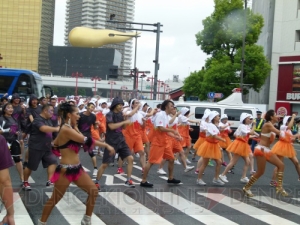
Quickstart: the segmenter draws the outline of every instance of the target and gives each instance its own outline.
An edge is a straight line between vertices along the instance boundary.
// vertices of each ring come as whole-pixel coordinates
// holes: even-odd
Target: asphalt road
[[[268,164],[264,176],[253,186],[252,190],[256,197],[250,200],[242,194],[243,184],[240,183],[241,171],[243,164],[243,159],[239,160],[234,170],[234,174],[227,174],[229,182],[223,187],[213,186],[212,181],[215,167],[207,167],[203,179],[207,184],[206,188],[196,185],[196,174],[192,171],[184,173],[182,165],[175,165],[175,178],[180,179],[182,183],[176,186],[167,184],[165,176],[157,175],[157,166],[153,166],[148,177],[148,181],[154,183],[154,188],[143,188],[139,186],[141,171],[139,167],[138,158],[135,158],[136,165],[134,169],[132,178],[137,185],[134,189],[123,186],[126,175],[116,175],[117,166],[111,166],[106,170],[105,175],[101,180],[101,191],[98,196],[93,216],[93,224],[156,224],[252,224],[300,224],[300,193],[298,177],[295,168],[289,160],[285,159],[284,187],[290,196],[286,197],[276,196],[275,189],[269,185],[271,178],[273,166]],[[37,224],[37,220],[41,215],[44,204],[51,195],[52,188],[46,188],[46,172],[40,164],[38,171],[32,173],[31,191],[25,191],[21,189],[19,179],[15,167],[10,169],[14,190],[17,225]],[[81,219],[85,211],[84,203],[87,195],[74,184],[68,190],[65,196],[53,210],[47,224],[54,225],[80,224]],[[92,165],[89,155],[81,151],[80,155],[82,164],[92,178]],[[295,143],[295,148],[298,153],[298,159],[300,154],[300,145]],[[101,163],[101,158],[97,157],[98,167]],[[167,172],[167,164],[163,167]],[[191,163],[196,167],[196,162]],[[126,166],[123,167],[126,173]]]

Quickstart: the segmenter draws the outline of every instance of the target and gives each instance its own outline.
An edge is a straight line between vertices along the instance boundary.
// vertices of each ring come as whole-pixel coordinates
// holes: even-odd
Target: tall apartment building
[[[256,98],[268,96],[268,102],[263,102],[269,104],[269,108],[274,109],[278,115],[290,115],[293,113],[300,114],[300,106],[299,102],[300,98],[300,0],[263,0],[253,0],[253,11],[256,13],[260,13],[264,18],[265,25],[257,43],[264,47],[265,53],[270,63],[272,68],[269,79],[267,79],[264,86],[265,86]]]
[[[50,71],[48,57],[48,46],[53,44],[54,17],[55,5],[55,1],[49,0],[21,0],[7,1],[1,0],[0,5],[0,52],[3,58],[1,62],[2,66],[8,68],[18,68],[34,70],[42,74],[50,74]]]
[[[65,36],[65,45],[70,45],[68,38],[69,33],[74,27],[81,26],[87,27],[95,29],[108,29],[119,30],[125,32],[127,31],[121,29],[126,25],[122,24],[116,24],[107,22],[110,18],[110,14],[115,14],[115,19],[118,21],[123,21],[133,22],[134,18],[134,8],[135,0],[67,0],[66,13]],[[102,47],[107,48],[112,48],[116,49],[120,52],[122,56],[120,68],[121,69],[119,73],[123,74],[122,69],[131,69],[132,41],[128,41],[124,43],[113,44],[104,46]]]

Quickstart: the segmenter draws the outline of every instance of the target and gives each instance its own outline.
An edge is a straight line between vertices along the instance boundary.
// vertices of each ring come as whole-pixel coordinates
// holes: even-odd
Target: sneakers
[[[194,174],[195,172],[195,174],[199,174],[199,170],[195,170]]]
[[[177,158],[174,162],[174,164],[178,165],[182,165],[181,164]]]
[[[204,186],[207,184],[201,179],[197,179],[196,184],[201,185],[199,186]]]
[[[229,182],[226,175],[221,175],[220,173],[219,177],[221,180],[222,181],[226,183],[228,183]]]
[[[216,179],[214,177],[213,182],[213,183],[217,185],[222,186],[225,184],[220,178]]]
[[[46,225],[48,223],[44,222],[41,222],[39,218],[38,221],[38,225]]]
[[[128,180],[125,182],[125,186],[133,188],[135,188],[135,185],[134,185],[132,180],[130,180],[132,179]]]
[[[193,168],[194,170],[194,166],[186,166],[186,169],[185,167],[184,172],[188,172],[192,170]]]
[[[227,165],[227,163],[226,162],[222,162],[222,166],[226,167]]]
[[[86,215],[85,214],[81,222],[81,225],[91,225],[91,217]]]
[[[242,183],[248,183],[249,181],[248,177],[243,177],[245,178],[241,178],[240,181]]]
[[[136,152],[135,157],[140,158],[140,156],[138,152],[137,154]]]
[[[98,172],[98,169],[94,169],[93,172],[93,176],[96,177]]]
[[[256,173],[256,172],[257,171],[253,170],[251,171],[250,172],[251,176],[252,175]]]
[[[177,181],[174,177],[172,180],[168,179],[167,182],[167,183],[172,184],[178,184],[182,181],[178,180]]]
[[[153,187],[153,184],[152,184],[147,181],[145,182],[141,182],[140,185],[142,187]]]
[[[188,160],[190,159],[186,159],[186,163],[189,164],[190,164],[192,163]]]
[[[117,174],[124,174],[124,171],[122,167],[117,169]]]
[[[24,181],[23,184],[22,188],[25,190],[30,191],[31,189],[30,185],[29,185],[28,181]]]
[[[100,185],[99,183],[95,183],[95,185],[100,193],[101,190]]]
[[[210,160],[209,159],[208,166],[214,166],[214,163]]]
[[[161,175],[166,175],[167,173],[163,170],[165,169],[162,168],[158,169],[157,173]]]
[[[278,185],[277,181],[273,180],[270,182],[270,186],[275,187],[279,186]]]
[[[46,184],[47,187],[50,187],[54,185],[49,179]]]

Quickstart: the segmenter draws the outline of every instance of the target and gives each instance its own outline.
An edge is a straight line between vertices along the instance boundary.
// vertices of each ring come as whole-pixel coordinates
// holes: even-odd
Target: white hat
[[[185,107],[184,107],[180,109],[181,115],[185,115],[189,110],[190,112],[189,108]]]
[[[253,115],[246,113],[242,113],[240,117],[240,123],[242,124],[244,120],[248,117],[251,117]]]
[[[88,102],[94,104],[95,107],[96,105],[96,100],[95,102],[93,98]]]
[[[107,107],[110,107],[112,103],[110,102],[108,102],[107,105]]]
[[[288,120],[291,116],[285,116],[283,120],[283,125],[285,126]]]
[[[54,95],[51,97],[57,99],[58,98],[57,95]]]
[[[80,99],[78,105],[78,106],[83,105],[84,105],[84,99]]]
[[[206,120],[210,113],[211,112],[210,109],[205,109],[203,116],[202,115],[202,120]]]
[[[132,104],[134,100],[135,101],[138,100],[134,98],[132,99],[131,100],[129,104],[130,108],[132,108]]]
[[[228,119],[228,118],[227,114],[223,114],[221,117],[221,121],[223,119]]]
[[[128,102],[124,102],[124,104],[123,108],[128,107],[129,107],[129,103]]]
[[[210,122],[218,115],[220,114],[216,111],[211,111],[209,115],[209,120]]]

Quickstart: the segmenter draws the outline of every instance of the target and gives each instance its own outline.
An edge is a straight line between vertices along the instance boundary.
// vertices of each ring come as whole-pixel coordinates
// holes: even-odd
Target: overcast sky
[[[162,29],[164,33],[161,33],[159,57],[160,69],[158,72],[158,78],[162,80],[170,79],[175,75],[179,75],[180,79],[188,76],[189,72],[201,69],[205,62],[207,55],[201,51],[200,47],[196,45],[195,34],[203,29],[202,21],[214,11],[214,0],[190,0],[186,1],[180,0],[135,0],[135,22],[148,23],[154,23],[159,22],[163,25]],[[156,34],[151,32],[142,32],[137,44],[137,67],[140,70],[151,71],[152,76],[154,72],[155,47],[156,41]],[[59,46],[64,46],[64,41],[65,9],[66,4],[66,0],[56,0],[55,24],[54,35],[54,45]],[[144,29],[155,29],[151,26],[149,27],[144,27]],[[134,54],[132,57],[132,69],[134,58]]]

